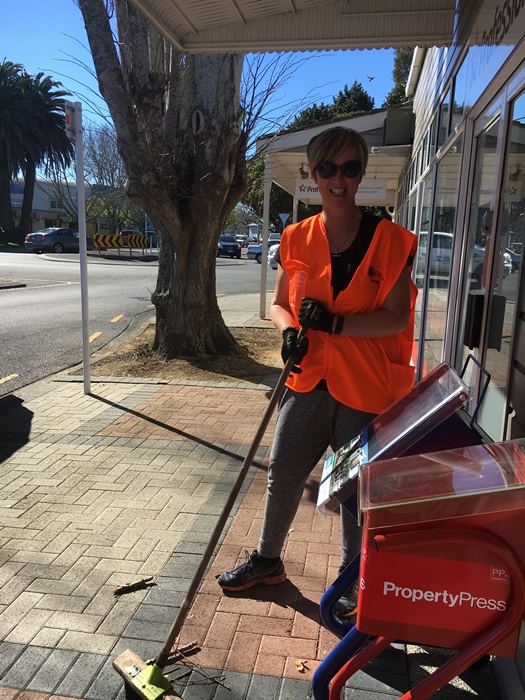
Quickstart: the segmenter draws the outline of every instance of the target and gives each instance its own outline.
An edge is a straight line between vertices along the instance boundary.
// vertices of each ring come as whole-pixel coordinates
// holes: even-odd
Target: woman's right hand
[[[294,363],[291,369],[291,372],[298,374],[302,373],[302,369],[299,366],[308,351],[309,342],[307,337],[304,335],[298,344],[297,339],[299,332],[297,328],[291,326],[283,329],[283,343],[281,351],[281,356],[284,363],[286,363],[291,356]]]

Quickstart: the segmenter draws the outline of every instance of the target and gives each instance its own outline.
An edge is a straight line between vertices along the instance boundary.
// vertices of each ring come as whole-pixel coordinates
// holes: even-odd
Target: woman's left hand
[[[303,297],[299,313],[299,322],[302,327],[311,329],[316,331],[320,331],[332,334],[333,330],[335,314],[329,312],[320,302],[307,297]]]

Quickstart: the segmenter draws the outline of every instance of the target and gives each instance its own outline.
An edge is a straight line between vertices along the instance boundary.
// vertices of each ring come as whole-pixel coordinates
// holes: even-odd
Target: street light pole
[[[85,213],[84,161],[83,152],[82,119],[82,107],[80,102],[73,103],[65,100],[66,132],[69,138],[75,142],[75,150],[77,197],[79,237],[80,275],[81,298],[82,338],[84,393],[90,395],[91,389],[89,341],[89,317],[88,294],[86,224]]]

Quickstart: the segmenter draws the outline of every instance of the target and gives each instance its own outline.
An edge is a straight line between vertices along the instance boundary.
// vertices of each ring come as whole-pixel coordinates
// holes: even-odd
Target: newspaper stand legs
[[[497,556],[504,564],[511,580],[511,593],[510,604],[504,616],[496,622],[480,632],[459,651],[456,655],[414,688],[403,695],[400,700],[426,700],[443,686],[515,631],[520,624],[525,614],[525,571],[519,557],[505,542],[482,531],[468,531],[467,530],[439,530],[415,533],[413,532],[375,537],[376,545],[380,551],[409,551],[416,545],[421,546],[423,541],[428,548],[440,544],[448,544],[452,546],[459,543],[480,547]],[[334,675],[328,697],[324,686],[319,688],[322,694],[314,693],[316,700],[327,697],[331,700],[339,700],[345,683],[349,678],[394,641],[392,637],[379,636],[368,646],[354,654],[350,660]],[[354,629],[332,653],[342,644],[346,653],[354,651],[369,637]],[[337,657],[343,657],[342,651]]]

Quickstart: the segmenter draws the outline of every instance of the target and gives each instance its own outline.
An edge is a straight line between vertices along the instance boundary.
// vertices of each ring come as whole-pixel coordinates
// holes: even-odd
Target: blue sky
[[[84,117],[98,120],[96,114],[89,109],[86,98],[91,100],[96,89],[96,80],[85,70],[74,63],[74,58],[93,69],[80,10],[72,0],[26,0],[15,4],[14,0],[3,0],[4,11],[0,29],[0,60],[6,58],[15,63],[22,63],[28,72],[36,73],[41,71],[59,81],[73,93],[72,101],[82,101]],[[375,106],[380,107],[384,98],[393,86],[392,73],[394,53],[393,49],[364,51],[338,51],[315,54],[302,53],[297,57],[312,57],[299,67],[275,99],[276,114],[286,110],[285,105],[300,105],[304,107],[314,102],[331,103],[331,98],[346,85],[351,86],[356,79],[375,100]],[[374,78],[371,82],[367,76]]]

